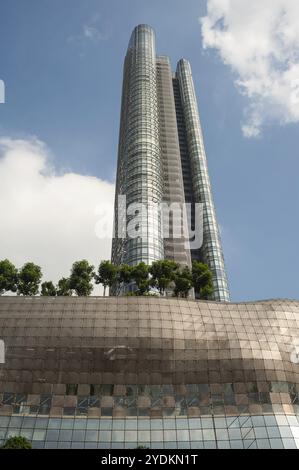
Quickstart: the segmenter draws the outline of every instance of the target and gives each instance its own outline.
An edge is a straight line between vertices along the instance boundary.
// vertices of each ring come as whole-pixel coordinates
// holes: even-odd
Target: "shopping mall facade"
[[[5,354],[0,363],[0,438],[2,443],[10,436],[19,435],[30,439],[34,448],[135,448],[140,445],[153,449],[252,448],[299,448],[299,369],[297,351],[299,347],[299,302],[283,300],[235,303],[182,300],[171,298],[139,297],[80,298],[76,297],[4,297],[0,298],[0,337]]]

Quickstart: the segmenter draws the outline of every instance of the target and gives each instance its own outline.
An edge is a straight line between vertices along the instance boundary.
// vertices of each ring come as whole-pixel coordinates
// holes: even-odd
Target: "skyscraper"
[[[169,57],[156,55],[154,30],[150,26],[142,24],[137,26],[132,33],[124,63],[124,69],[116,187],[114,233],[112,248],[112,261],[116,264],[126,263],[134,265],[142,261],[148,264],[160,259],[171,259],[183,265],[190,265],[193,258],[207,263],[213,273],[214,300],[229,301],[229,293],[221,244],[209,177],[197,103],[190,64],[185,58],[178,62],[176,72],[172,72]],[[186,211],[182,211],[179,222],[182,227],[189,227],[189,237],[184,233],[178,235],[174,228],[178,222],[172,210],[167,223],[162,211],[157,209],[157,205],[168,205],[182,207],[187,203],[190,208],[189,218]],[[192,228],[202,232],[202,244],[195,246],[186,239],[192,236]],[[197,227],[197,208],[198,203],[202,208],[202,227]],[[127,229],[131,225],[131,232],[129,237]],[[169,230],[165,237],[165,225]]]

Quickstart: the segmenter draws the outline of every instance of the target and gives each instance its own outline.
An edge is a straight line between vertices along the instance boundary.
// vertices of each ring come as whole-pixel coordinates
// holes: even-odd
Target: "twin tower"
[[[174,260],[182,265],[190,265],[193,259],[200,260],[209,266],[213,274],[214,294],[212,299],[220,301],[229,301],[229,292],[219,232],[212,195],[196,97],[190,64],[187,60],[182,59],[178,62],[176,72],[172,72],[169,57],[156,55],[154,30],[150,26],[142,24],[137,26],[132,33],[124,63],[124,68],[116,188],[114,230],[112,248],[112,262],[116,264],[126,263],[132,266],[142,261],[148,264],[160,259]],[[179,223],[188,230],[188,237],[184,231],[179,235],[175,227],[178,221],[173,211],[168,212],[169,218],[167,222],[161,210],[156,210],[157,205],[185,208],[179,217]],[[133,224],[134,234],[129,235],[123,228]],[[186,239],[202,239],[200,246]],[[165,237],[165,223],[169,228]]]

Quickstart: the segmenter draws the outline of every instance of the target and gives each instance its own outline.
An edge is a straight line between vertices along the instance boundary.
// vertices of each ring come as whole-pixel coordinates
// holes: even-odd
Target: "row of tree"
[[[168,260],[160,260],[154,262],[149,266],[142,262],[135,266],[123,265],[117,266],[108,261],[104,261],[100,264],[96,281],[104,286],[104,296],[107,287],[113,288],[117,286],[125,292],[129,284],[134,284],[134,291],[128,295],[146,295],[153,289],[163,297],[166,291],[171,291],[174,296],[187,298],[192,287],[200,298],[205,299],[209,298],[213,294],[212,274],[207,265],[197,261],[193,261],[191,270],[187,266],[183,267],[174,261]]]
[[[59,280],[56,286],[50,281],[40,283],[43,277],[41,267],[31,262],[26,263],[21,269],[18,269],[7,259],[0,261],[0,295],[9,292],[15,293],[26,296],[34,296],[40,293],[43,296],[70,296],[74,293],[79,296],[86,296],[90,295],[93,289],[94,267],[89,264],[87,260],[78,261],[73,264],[69,278],[63,278]]]
[[[213,292],[212,275],[207,265],[193,260],[192,269],[183,267],[171,260],[160,260],[153,263],[149,266],[142,262],[135,266],[123,265],[115,265],[109,261],[102,261],[96,273],[93,266],[86,260],[77,261],[73,264],[69,278],[61,278],[56,285],[51,281],[41,283],[42,275],[41,268],[33,263],[27,263],[19,270],[7,259],[0,262],[0,295],[10,291],[19,295],[33,296],[41,293],[42,296],[70,296],[74,294],[78,296],[88,296],[93,292],[94,284],[102,284],[104,288],[104,297],[108,286],[116,292],[129,292],[125,295],[149,295],[155,292],[163,297],[169,290],[177,297],[188,297],[190,291],[193,287],[198,297],[204,299],[209,298]],[[129,289],[130,285],[134,289]]]

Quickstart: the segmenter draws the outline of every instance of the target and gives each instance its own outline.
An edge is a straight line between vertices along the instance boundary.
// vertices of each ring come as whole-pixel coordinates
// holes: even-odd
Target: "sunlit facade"
[[[142,261],[148,264],[160,259],[171,259],[181,264],[190,266],[192,259],[198,259],[208,264],[213,274],[214,300],[229,301],[229,292],[219,232],[212,195],[196,98],[190,64],[185,58],[178,62],[176,73],[172,72],[169,57],[156,55],[154,30],[149,25],[139,25],[133,31],[125,58],[123,84],[115,205],[114,236],[112,250],[112,261],[116,264],[126,263],[134,265]],[[182,233],[179,237],[173,230],[174,222],[170,218],[169,227],[169,236],[165,236],[165,219],[161,213],[155,209],[157,204],[178,204],[181,208],[186,203],[191,204],[189,232],[195,221],[195,203],[203,203],[203,226],[194,228],[203,232],[203,242],[201,247],[194,249],[186,241],[189,237]],[[140,236],[128,236],[121,229],[134,222],[134,227]],[[123,206],[119,202],[119,195],[126,195],[126,202]],[[179,224],[186,227],[186,218],[183,213]],[[142,212],[137,205],[141,204],[148,209]]]
[[[299,369],[296,345],[299,334],[299,302],[284,300],[244,303],[207,302],[168,298],[132,297],[86,298],[0,297],[0,337],[5,343],[6,354],[5,363],[0,365],[0,445],[10,436],[23,436],[30,440],[34,448],[135,448],[140,445],[152,448],[168,449],[237,448],[247,449],[264,448],[299,448]]]

